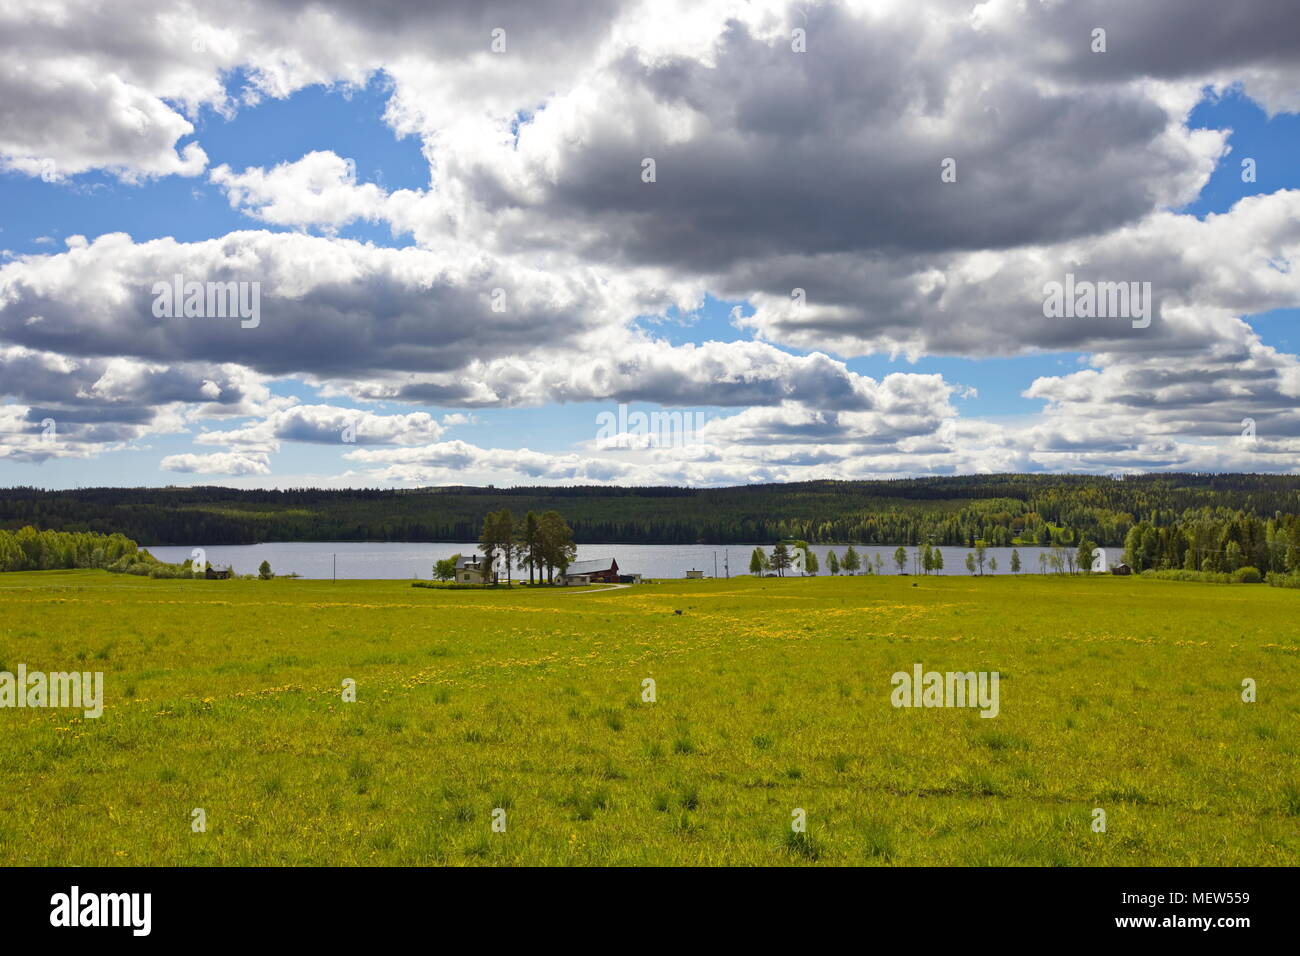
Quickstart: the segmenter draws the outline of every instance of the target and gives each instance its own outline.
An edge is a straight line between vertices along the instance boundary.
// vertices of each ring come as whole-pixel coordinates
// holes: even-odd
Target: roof
[[[463,555],[459,556],[456,563],[456,570],[462,570],[468,567],[473,567],[477,569],[481,562],[483,556],[476,554],[472,554],[467,556]]]
[[[575,562],[569,565],[566,571],[566,575],[574,575],[589,574],[604,571],[614,571],[615,562],[614,558],[605,558]]]

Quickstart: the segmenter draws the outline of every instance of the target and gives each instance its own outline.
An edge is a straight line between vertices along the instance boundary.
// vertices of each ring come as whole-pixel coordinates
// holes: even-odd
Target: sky
[[[0,15],[0,486],[223,485],[242,487],[596,484],[689,486],[1003,472],[1300,471],[1300,9],[1286,0],[892,2],[478,0],[474,2],[16,2]]]

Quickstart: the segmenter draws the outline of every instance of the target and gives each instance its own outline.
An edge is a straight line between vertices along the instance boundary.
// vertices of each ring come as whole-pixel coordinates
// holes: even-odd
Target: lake
[[[476,549],[471,543],[426,543],[292,542],[206,547],[207,561],[218,567],[232,566],[237,573],[254,574],[264,559],[278,575],[295,571],[303,578],[328,579],[334,576],[336,560],[338,579],[431,579],[433,562],[457,553],[468,554]],[[577,560],[616,558],[621,572],[642,574],[645,578],[684,578],[687,570],[699,569],[711,578],[715,573],[724,577],[729,556],[731,574],[746,574],[754,545],[701,545],[579,544]],[[967,574],[964,561],[969,549],[962,547],[941,547],[945,566],[942,575]],[[893,557],[896,545],[856,545],[856,550],[865,558],[880,555],[885,573],[896,573]],[[185,546],[159,546],[146,549],[162,561],[178,563],[190,557],[192,548]],[[1039,573],[1039,555],[1050,553],[1050,548],[1019,547],[1023,573]],[[1010,574],[1011,548],[989,548],[986,555],[997,560],[997,572],[986,567],[986,573]],[[820,574],[826,574],[826,551],[833,550],[842,558],[845,545],[814,545],[812,549],[821,564]],[[1108,549],[1100,568],[1121,561],[1120,548]],[[912,572],[916,548],[908,548],[907,571]],[[770,554],[770,544],[762,547]]]

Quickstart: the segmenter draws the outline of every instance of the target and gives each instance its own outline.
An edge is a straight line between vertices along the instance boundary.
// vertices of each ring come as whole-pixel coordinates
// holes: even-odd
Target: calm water
[[[255,573],[265,559],[276,573],[296,572],[304,578],[327,579],[333,577],[335,556],[339,579],[431,579],[433,562],[457,553],[468,554],[476,550],[472,543],[355,543],[306,542],[206,547],[207,561],[219,567],[231,566],[239,573]],[[729,555],[731,575],[746,574],[754,545],[662,545],[612,544],[578,546],[578,560],[616,558],[621,571],[641,574],[647,578],[683,578],[687,570],[698,569],[713,577],[716,557],[717,576],[724,576]],[[894,546],[854,546],[864,559],[881,555],[884,573],[895,573]],[[943,547],[944,574],[967,574],[965,566],[966,548]],[[183,546],[150,547],[148,551],[165,562],[180,562],[191,556],[191,548]],[[1039,573],[1038,555],[1051,549],[1019,547],[1023,573]],[[986,573],[1010,574],[1010,548],[989,548],[986,553],[999,564],[996,572],[986,566]],[[812,548],[821,565],[821,574],[826,574],[826,551],[833,550],[842,558],[845,546],[816,545]],[[1105,556],[1111,564],[1120,561],[1119,549],[1111,549]],[[908,548],[907,571],[912,572],[915,549]]]

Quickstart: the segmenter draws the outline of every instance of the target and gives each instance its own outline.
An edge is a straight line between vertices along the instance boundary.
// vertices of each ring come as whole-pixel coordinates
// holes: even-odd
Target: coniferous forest
[[[142,546],[168,544],[207,545],[289,541],[475,541],[487,514],[498,509],[559,511],[568,519],[578,543],[756,543],[799,538],[813,543],[976,545],[1075,545],[1085,539],[1103,547],[1123,547],[1135,570],[1157,568],[1220,571],[1243,565],[1274,571],[1294,570],[1287,551],[1300,552],[1300,476],[1224,474],[1165,474],[1116,477],[1006,474],[874,481],[832,481],[706,489],[611,487],[430,488],[407,490],[241,490],[217,487],[109,488],[50,491],[17,487],[0,491],[0,529],[16,530],[28,525],[47,530],[125,535]]]

